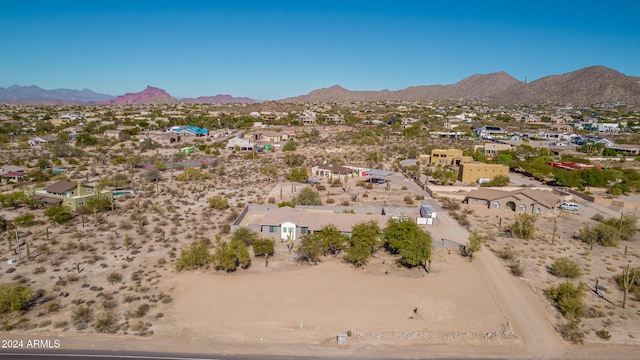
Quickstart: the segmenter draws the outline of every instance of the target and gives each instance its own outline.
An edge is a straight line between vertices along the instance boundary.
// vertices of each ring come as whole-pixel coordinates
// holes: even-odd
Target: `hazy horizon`
[[[107,4],[78,1],[7,1],[0,2],[0,42],[6,55],[1,61],[0,87],[35,85],[45,89],[86,89],[115,96],[143,90],[147,85],[161,88],[178,98],[226,94],[260,100],[279,99],[306,94],[313,90],[338,84],[350,90],[397,90],[420,85],[454,84],[471,75],[503,71],[521,81],[533,81],[542,77],[564,73],[595,65],[602,65],[632,76],[640,76],[640,27],[634,18],[640,11],[640,3],[615,1],[603,6],[595,1],[541,2],[526,4],[498,1],[473,2],[460,0],[454,4],[391,3],[380,1],[271,1],[191,1],[112,1]]]

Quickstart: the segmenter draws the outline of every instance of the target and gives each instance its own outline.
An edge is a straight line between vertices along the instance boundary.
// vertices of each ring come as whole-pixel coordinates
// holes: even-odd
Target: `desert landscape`
[[[580,230],[605,219],[635,212],[582,201],[580,212],[556,211],[554,216],[537,216],[534,237],[519,240],[507,232],[516,219],[515,213],[464,204],[465,192],[439,185],[425,172],[416,180],[398,161],[410,152],[419,154],[434,149],[473,145],[473,140],[403,138],[374,128],[343,126],[306,127],[294,135],[297,148],[258,152],[224,148],[225,141],[248,133],[237,129],[228,137],[190,140],[198,151],[187,156],[180,151],[186,144],[150,147],[139,141],[115,141],[81,147],[84,157],[59,157],[56,167],[66,171],[50,174],[47,182],[74,181],[115,190],[113,205],[94,212],[77,211],[70,220],[57,225],[46,213],[47,207],[5,206],[2,215],[7,225],[2,250],[0,280],[3,284],[23,284],[34,290],[28,309],[3,314],[4,338],[60,338],[65,348],[113,349],[115,338],[120,349],[153,349],[166,352],[274,354],[319,354],[324,356],[385,357],[407,358],[437,356],[457,357],[556,358],[634,358],[640,335],[637,292],[631,291],[626,308],[621,307],[623,294],[613,278],[623,272],[627,263],[636,266],[640,253],[633,238],[613,247],[590,246],[579,239]],[[343,253],[321,256],[317,265],[300,260],[300,244],[276,239],[269,260],[251,253],[250,264],[228,272],[209,259],[195,270],[179,270],[185,251],[202,240],[211,252],[234,237],[233,225],[249,204],[295,203],[304,188],[314,189],[323,205],[340,206],[346,218],[360,207],[415,208],[416,216],[422,203],[434,207],[438,214],[435,224],[420,226],[434,240],[428,268],[403,266],[398,255],[379,249],[360,267],[345,261]],[[565,256],[579,263],[580,273],[573,281],[584,285],[584,315],[576,320],[563,316],[545,294],[548,289],[562,281],[549,270],[555,260]],[[366,183],[366,177],[353,175],[306,184],[288,180],[294,169],[333,162],[386,171],[385,184]],[[21,164],[34,164],[41,159],[55,159],[46,146],[28,153],[11,147],[2,150],[6,159],[20,159]],[[458,245],[467,245],[471,233],[481,233],[487,240],[472,257],[462,255]],[[2,194],[40,186],[35,182],[6,182]],[[510,183],[544,187],[534,180],[511,173]],[[624,195],[625,202],[638,203],[637,195]],[[21,222],[26,213],[34,215],[28,225]]]

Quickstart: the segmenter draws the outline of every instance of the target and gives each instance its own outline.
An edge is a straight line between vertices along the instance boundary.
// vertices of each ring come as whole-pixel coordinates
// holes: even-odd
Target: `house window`
[[[278,231],[278,226],[269,226],[269,233],[277,233]]]
[[[493,203],[493,207],[497,209],[501,208],[500,207],[500,203],[496,201],[494,202]]]
[[[520,211],[526,211],[526,205],[523,204],[519,206]]]
[[[537,214],[541,214],[541,208],[537,207],[536,209],[535,207],[535,213]]]
[[[301,234],[308,234],[309,232],[309,228],[307,227],[301,227]]]

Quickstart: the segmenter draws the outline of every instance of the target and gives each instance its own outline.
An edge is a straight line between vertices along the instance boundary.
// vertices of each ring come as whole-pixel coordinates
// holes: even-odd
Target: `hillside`
[[[386,90],[376,91],[351,91],[337,85],[312,91],[305,95],[278,100],[282,102],[336,102],[394,100],[407,101],[422,101],[468,99],[482,99],[496,104],[547,103],[564,103],[580,105],[621,102],[633,104],[640,104],[640,78],[628,76],[614,70],[601,66],[594,66],[565,74],[548,76],[529,83],[521,82],[504,72],[472,75],[455,84],[443,85],[417,86],[395,91]]]

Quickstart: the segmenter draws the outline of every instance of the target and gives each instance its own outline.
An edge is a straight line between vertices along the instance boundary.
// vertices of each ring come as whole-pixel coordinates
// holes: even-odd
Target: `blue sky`
[[[640,76],[640,2],[636,0],[620,1],[454,1],[304,1],[242,1],[167,1],[163,0],[143,1],[0,0],[0,86],[37,85],[46,89],[63,88],[84,89],[114,95],[139,91],[150,85],[162,88],[177,97],[229,94],[262,100],[277,99],[305,94],[315,89],[339,84],[350,90],[397,90],[411,86],[455,83],[472,74],[504,71],[518,79],[532,81],[544,76],[569,72],[593,65],[603,65],[633,76]]]

